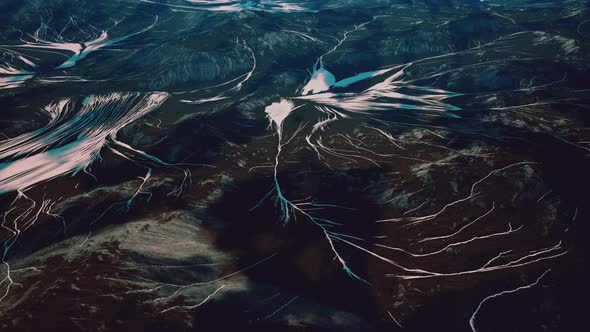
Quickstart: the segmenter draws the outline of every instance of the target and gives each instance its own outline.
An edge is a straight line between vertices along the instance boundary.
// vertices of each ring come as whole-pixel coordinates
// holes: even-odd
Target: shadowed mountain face
[[[585,1],[349,0],[288,1],[178,0],[71,1],[0,1],[0,246],[0,331],[14,331],[502,331],[577,331],[582,330],[587,268],[590,183],[590,98],[589,79],[590,7]]]

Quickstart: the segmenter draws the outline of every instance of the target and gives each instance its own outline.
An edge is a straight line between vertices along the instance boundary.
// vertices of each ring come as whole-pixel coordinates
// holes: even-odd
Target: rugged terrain
[[[584,325],[590,185],[590,61],[590,4],[584,1],[334,0],[305,1],[159,0],[83,1],[49,0],[22,1],[0,0],[0,188],[2,259],[0,271],[0,331],[397,331],[582,331]]]

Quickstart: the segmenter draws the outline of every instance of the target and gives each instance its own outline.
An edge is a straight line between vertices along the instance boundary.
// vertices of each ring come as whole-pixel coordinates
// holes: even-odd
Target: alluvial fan
[[[37,1],[0,1],[0,242],[0,331],[440,331],[580,331],[583,325],[588,247],[590,140],[590,6],[587,1],[427,0],[286,0],[155,0],[89,1],[41,0]]]

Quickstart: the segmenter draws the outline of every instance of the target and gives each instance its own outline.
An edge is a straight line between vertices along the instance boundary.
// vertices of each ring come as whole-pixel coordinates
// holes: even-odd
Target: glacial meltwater
[[[590,2],[578,0],[248,0],[33,0],[0,0],[0,331],[317,331],[454,331],[584,331],[590,204]]]

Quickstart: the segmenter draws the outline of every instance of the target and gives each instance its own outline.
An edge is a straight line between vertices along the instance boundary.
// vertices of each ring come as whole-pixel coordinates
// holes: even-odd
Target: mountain
[[[583,324],[587,266],[590,183],[590,89],[590,7],[587,1],[333,0],[242,0],[0,1],[0,188],[2,259],[0,264],[0,331],[488,331],[578,331]]]

